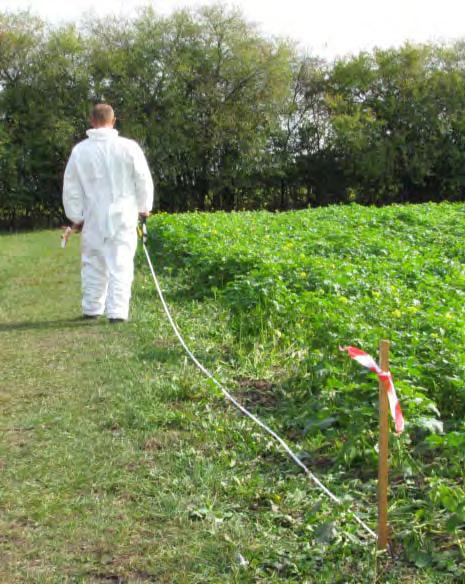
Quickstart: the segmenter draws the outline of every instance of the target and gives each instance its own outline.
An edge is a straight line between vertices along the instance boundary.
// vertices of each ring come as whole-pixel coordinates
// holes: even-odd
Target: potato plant
[[[391,438],[391,522],[395,539],[411,561],[454,573],[464,558],[465,493],[463,489],[465,430],[465,325],[463,302],[465,292],[464,205],[443,203],[379,208],[352,205],[274,214],[265,212],[168,215],[160,213],[151,222],[151,245],[164,272],[176,271],[185,284],[182,293],[201,300],[214,298],[228,312],[228,325],[233,334],[233,346],[228,348],[233,378],[235,367],[266,384],[255,385],[262,398],[249,403],[291,441],[302,457],[322,475],[336,476],[346,490],[346,496],[375,504],[377,420],[377,383],[373,375],[362,370],[339,351],[339,345],[356,345],[375,356],[380,338],[391,340],[391,367],[407,425],[403,436]],[[242,383],[236,376],[238,394]]]

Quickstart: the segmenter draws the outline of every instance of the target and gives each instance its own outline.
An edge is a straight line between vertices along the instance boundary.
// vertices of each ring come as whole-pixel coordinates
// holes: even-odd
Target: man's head
[[[92,110],[91,123],[93,128],[105,128],[103,127],[112,128],[116,121],[113,108],[107,104],[101,103],[95,105]]]

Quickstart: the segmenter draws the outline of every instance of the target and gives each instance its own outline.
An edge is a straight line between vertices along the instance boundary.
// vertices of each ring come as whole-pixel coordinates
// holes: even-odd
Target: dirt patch
[[[111,571],[109,572],[96,572],[89,574],[90,578],[89,582],[95,584],[100,584],[105,582],[109,583],[124,584],[133,584],[145,582],[159,582],[159,580],[155,580],[154,576],[147,572],[141,571],[132,572],[126,576],[120,575]]]
[[[23,532],[23,528],[14,523],[6,524],[0,523],[0,547],[4,544],[14,544],[15,547],[17,547],[24,544],[26,540],[25,540]]]
[[[235,379],[240,389],[240,393],[236,396],[244,406],[261,406],[267,408],[272,408],[276,407],[279,401],[276,394],[275,385],[267,380],[259,379],[254,379],[242,377]]]
[[[106,582],[111,583],[124,584],[129,581],[121,576],[115,574],[109,573],[95,573],[90,576],[90,583],[99,583]]]
[[[183,433],[179,431],[165,431],[156,436],[150,438],[145,442],[143,446],[143,450],[148,452],[153,451],[158,451],[162,450],[171,445],[181,442]]]

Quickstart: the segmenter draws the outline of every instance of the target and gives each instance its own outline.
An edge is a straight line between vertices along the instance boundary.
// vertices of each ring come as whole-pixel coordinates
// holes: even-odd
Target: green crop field
[[[435,565],[446,573],[462,574],[464,555],[465,493],[463,488],[465,433],[465,321],[463,304],[465,292],[465,206],[431,204],[418,206],[394,206],[380,209],[351,206],[276,214],[262,213],[161,215],[152,220],[153,246],[167,273],[175,272],[183,283],[182,293],[199,300],[212,299],[224,310],[233,345],[224,349],[229,368],[242,371],[235,379],[239,394],[245,386],[243,400],[293,443],[305,462],[332,483],[334,489],[375,520],[375,486],[377,463],[377,381],[339,352],[338,346],[354,344],[375,355],[380,338],[391,340],[391,365],[407,425],[403,436],[391,438],[390,515],[394,544],[417,566]]]
[[[239,400],[285,438],[306,465],[343,501],[339,507],[330,502],[265,434],[225,402],[223,395],[188,362],[162,311],[142,252],[138,253],[131,322],[114,328],[104,320],[80,321],[79,237],[73,237],[68,248],[62,251],[57,230],[0,236],[0,489],[0,582],[243,583],[461,583],[465,569],[465,524],[464,461],[465,433],[464,266],[465,204],[377,207],[344,206],[278,214],[260,213],[157,215],[149,219],[149,248],[174,317],[194,353]],[[339,346],[356,345],[375,356],[381,338],[391,340],[391,368],[406,421],[405,433],[390,438],[389,518],[392,544],[388,553],[377,554],[375,543],[353,519],[352,510],[376,530],[377,426],[377,379],[340,351]]]

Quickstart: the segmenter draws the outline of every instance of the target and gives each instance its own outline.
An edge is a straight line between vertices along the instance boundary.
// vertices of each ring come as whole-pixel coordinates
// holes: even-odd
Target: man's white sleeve
[[[154,197],[154,187],[153,182],[148,164],[144,154],[139,145],[135,144],[133,162],[134,160],[134,169],[135,189],[139,213],[150,212],[152,209]]]
[[[64,176],[63,193],[63,204],[66,216],[74,223],[82,223],[83,219],[84,201],[84,193],[78,174],[76,164],[76,155],[72,152],[66,167]]]

